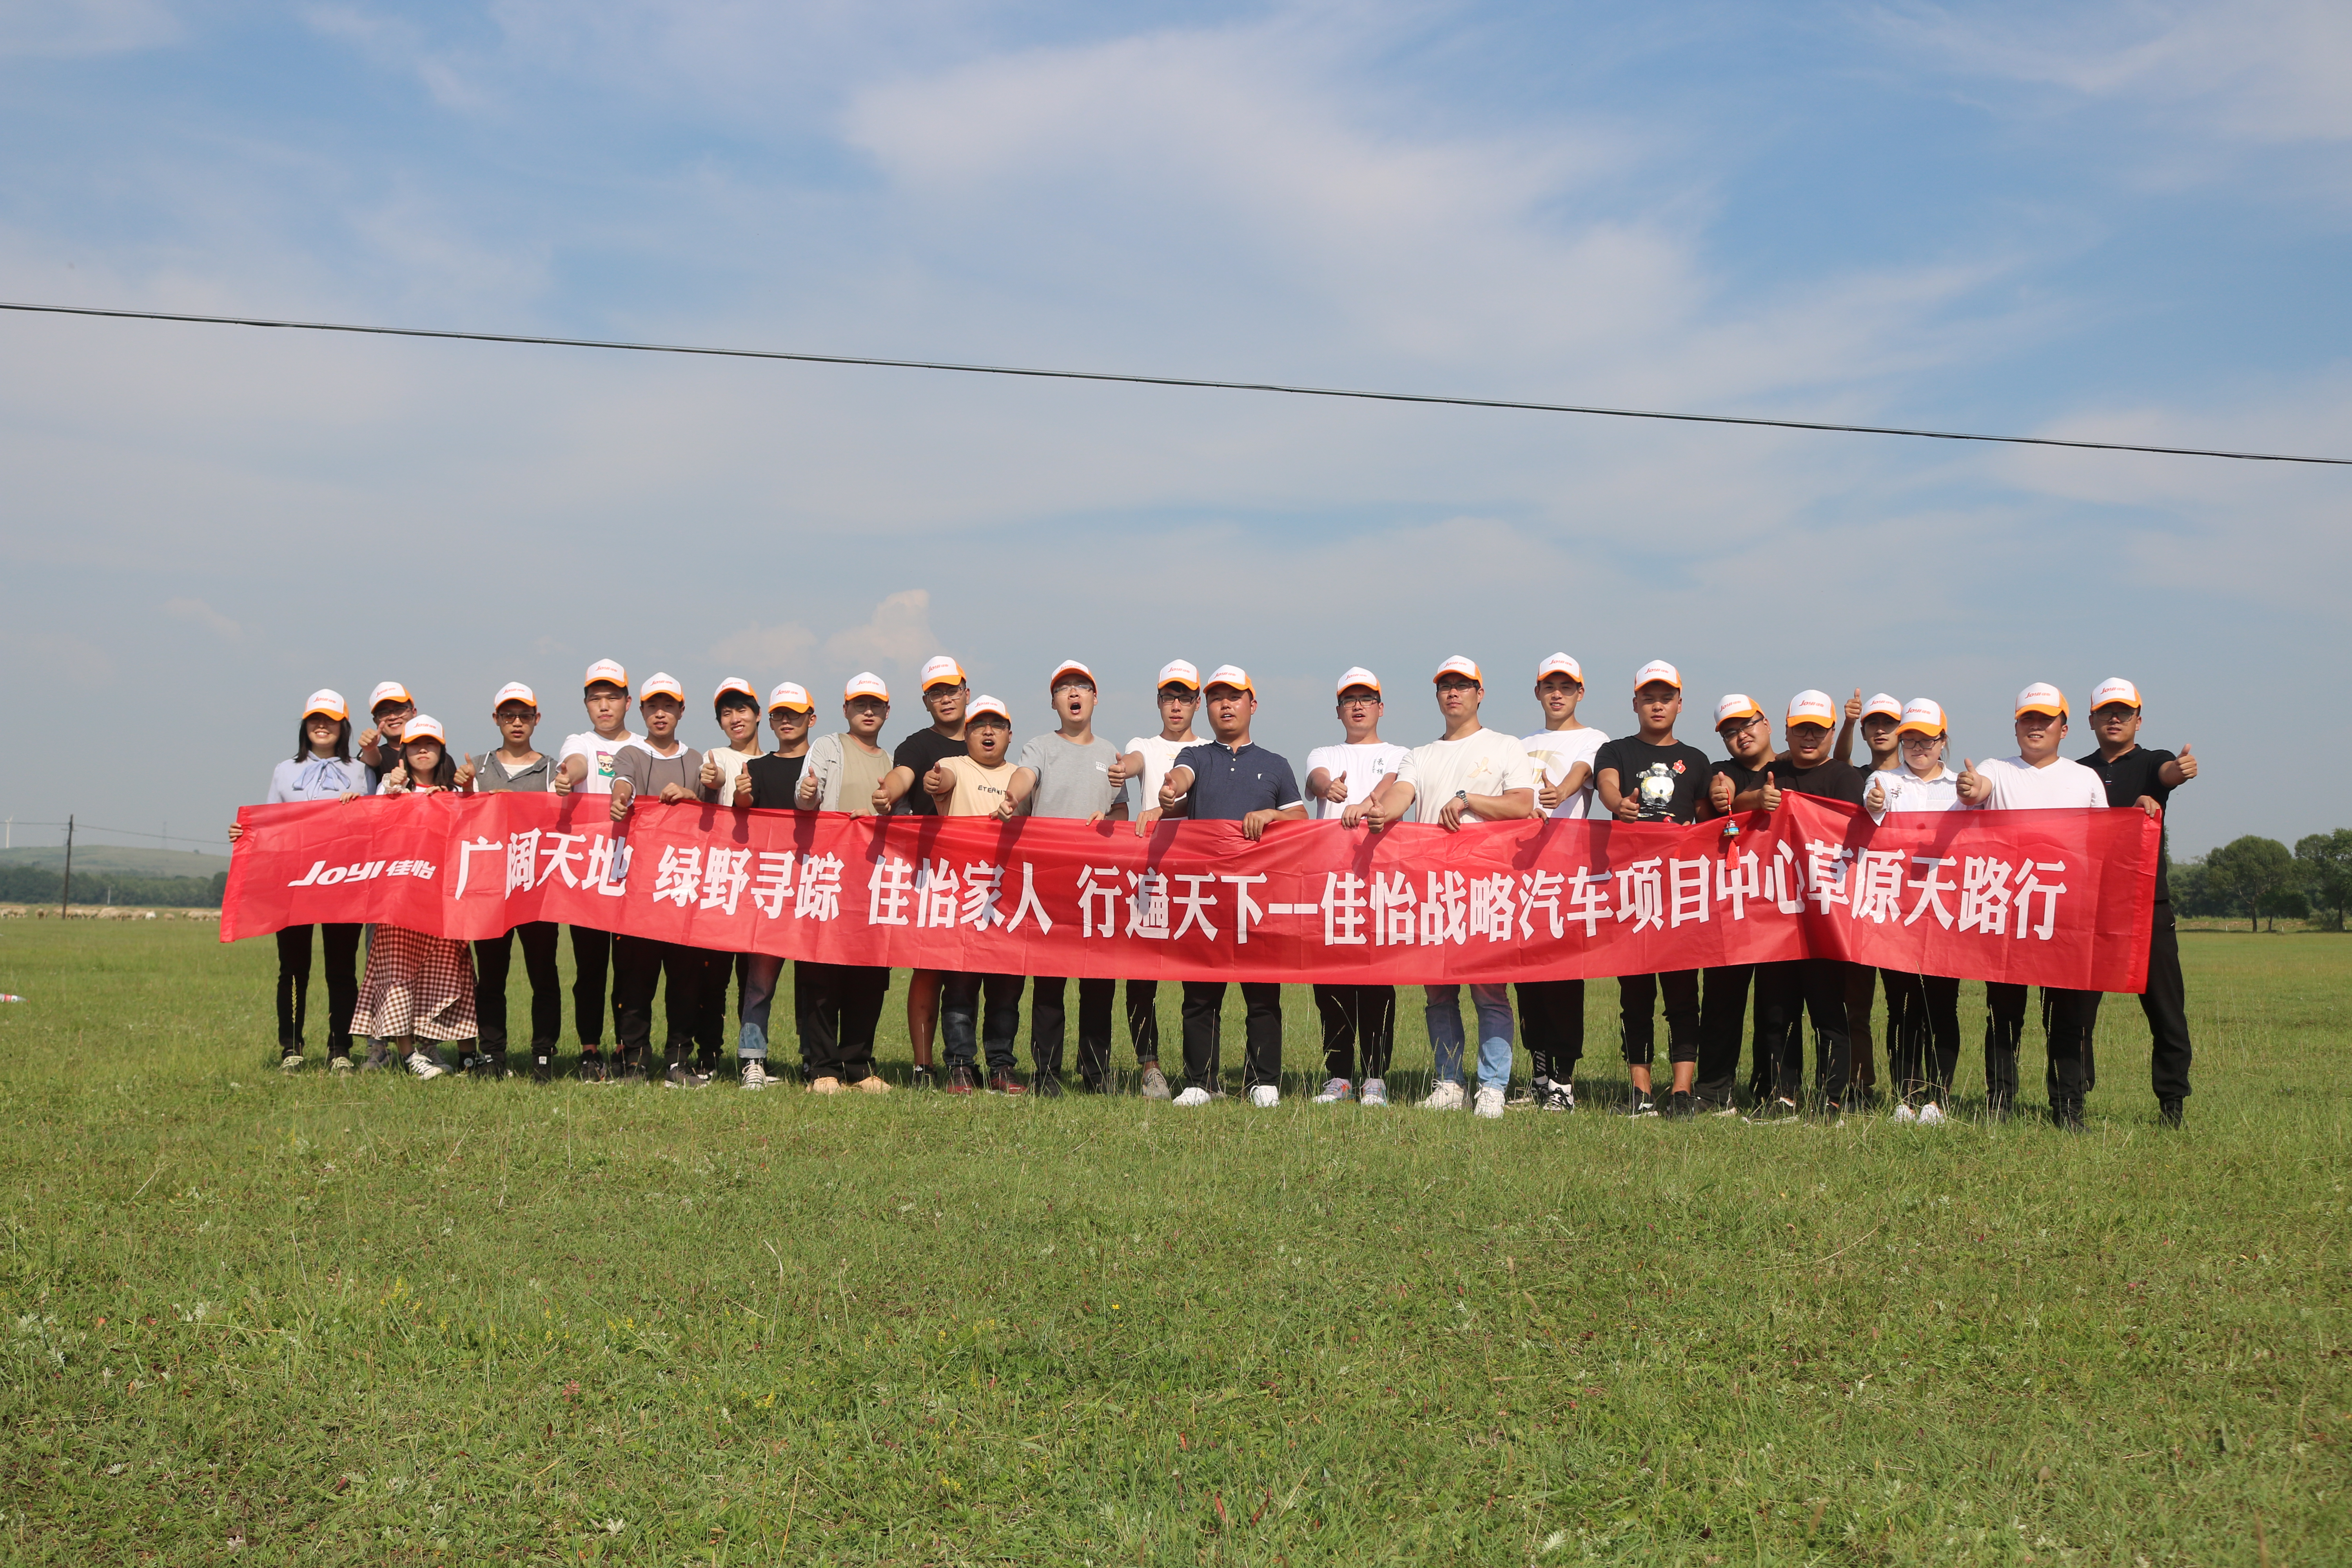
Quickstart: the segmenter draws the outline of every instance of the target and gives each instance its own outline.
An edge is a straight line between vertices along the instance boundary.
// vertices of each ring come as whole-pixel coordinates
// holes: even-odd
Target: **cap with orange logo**
[[[1483,677],[1476,663],[1466,656],[1456,655],[1447,658],[1439,666],[1433,678],[1433,681],[1441,681],[1450,675],[1463,678],[1483,687]]]
[[[1248,674],[1240,667],[1226,663],[1216,668],[1206,679],[1205,686],[1209,688],[1223,686],[1235,690],[1255,693]]]
[[[2112,677],[2102,681],[2095,688],[2091,700],[2093,712],[2103,707],[2115,704],[2126,705],[2136,710],[2142,706],[2140,694],[2133,682],[2119,677]]]
[[[625,693],[630,684],[625,669],[619,662],[609,659],[600,659],[589,666],[583,678],[583,689],[601,683],[613,685]]]
[[[1664,660],[1653,660],[1643,666],[1635,674],[1633,689],[1638,693],[1643,687],[1654,682],[1666,684],[1680,691],[1683,684],[1677,668]]]
[[[413,705],[413,699],[407,689],[398,681],[385,681],[379,684],[371,694],[369,707],[371,712],[388,702],[404,706]]]
[[[937,686],[956,686],[964,684],[967,677],[958,662],[949,656],[941,655],[928,659],[921,668],[919,676],[919,689],[926,692]]]
[[[803,713],[813,712],[814,704],[810,695],[805,689],[797,683],[785,682],[778,685],[769,695],[766,708],[772,712],[780,709]]]
[[[639,689],[638,696],[641,702],[658,697],[667,697],[683,703],[684,696],[682,685],[674,678],[664,672],[657,671],[644,681]]]
[[[861,671],[855,675],[845,683],[844,694],[845,701],[863,697],[877,699],[887,703],[890,700],[887,684],[879,675],[870,671]]]
[[[348,718],[348,705],[341,694],[331,689],[322,689],[312,693],[307,700],[303,716],[306,720],[312,715],[322,715],[341,721]]]
[[[494,699],[493,707],[494,711],[510,702],[516,702],[536,710],[539,706],[531,688],[521,682],[509,682],[499,689]]]
[[[429,741],[446,745],[446,731],[438,721],[427,715],[419,714],[411,718],[404,727],[401,741],[403,746],[421,741]]]
[[[2063,692],[2053,684],[2037,682],[2027,687],[2018,696],[2016,712],[2019,717],[2032,712],[2064,718],[2068,716],[2068,707]]]
[[[1003,702],[992,696],[983,694],[974,698],[966,710],[967,725],[984,715],[991,715],[1003,720],[1009,727],[1011,722],[1009,710]]]
[[[1583,682],[1580,666],[1578,660],[1562,650],[1547,657],[1539,664],[1538,673],[1538,682],[1553,675],[1565,675],[1580,686]]]
[[[1816,724],[1827,728],[1834,726],[1838,717],[1838,707],[1825,691],[1809,689],[1800,692],[1790,700],[1784,722],[1790,727],[1803,723]]]
[[[1067,677],[1082,677],[1090,687],[1096,684],[1094,676],[1089,667],[1075,659],[1066,658],[1058,663],[1049,679],[1049,692],[1062,685]]]
[[[1748,721],[1762,717],[1762,710],[1748,695],[1740,693],[1726,695],[1716,707],[1714,722],[1717,728],[1733,721]]]
[[[759,700],[755,689],[747,679],[738,677],[729,677],[722,680],[714,692],[714,707],[720,705],[730,693],[740,695],[751,705],[756,707]]]
[[[1904,711],[1904,704],[1892,695],[1882,692],[1872,696],[1864,705],[1861,717],[1865,719],[1876,715],[1884,715],[1900,720]]]
[[[1902,710],[1896,731],[1897,735],[1912,733],[1934,736],[1944,735],[1947,731],[1946,716],[1939,703],[1930,699],[1917,698],[1907,702]]]
[[[1342,697],[1351,689],[1365,689],[1379,696],[1382,690],[1379,678],[1371,671],[1362,667],[1351,667],[1339,677],[1336,692]]]

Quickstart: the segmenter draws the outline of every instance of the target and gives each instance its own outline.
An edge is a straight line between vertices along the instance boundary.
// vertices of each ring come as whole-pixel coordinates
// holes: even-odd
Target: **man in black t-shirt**
[[[920,672],[922,700],[933,723],[904,738],[893,752],[893,766],[881,786],[895,801],[895,813],[938,816],[936,802],[920,784],[941,761],[968,755],[964,714],[971,695],[965,673],[954,658],[941,654],[927,660]],[[912,1085],[919,1089],[933,1083],[933,1044],[939,1020],[943,971],[916,968],[909,973],[907,998],[907,1017],[913,1062]]]
[[[796,683],[785,682],[777,686],[768,698],[768,716],[777,744],[776,752],[751,758],[743,764],[743,773],[752,781],[750,805],[754,809],[797,809],[797,791],[807,756],[814,704],[809,693]],[[766,1066],[769,1018],[784,960],[772,954],[750,953],[739,987],[738,1050],[741,1088],[751,1090],[763,1089],[769,1081]]]
[[[1594,757],[1594,779],[1601,805],[1619,821],[1696,822],[1711,769],[1704,752],[1675,741],[1674,731],[1682,705],[1682,682],[1675,666],[1654,659],[1636,672],[1633,706],[1638,722],[1635,735],[1604,742]],[[1654,1042],[1654,1010],[1660,992],[1664,991],[1673,1077],[1669,1115],[1688,1115],[1693,1108],[1691,1090],[1696,1073],[1699,1028],[1698,972],[1694,968],[1656,974],[1621,976],[1621,1043],[1633,1087],[1627,1113],[1637,1116],[1655,1114],[1651,1068]]]
[[[1801,1026],[1804,1014],[1811,1016],[1816,1047],[1816,1076],[1824,1115],[1840,1115],[1847,1097],[1851,1058],[1846,1005],[1850,964],[1838,959],[1809,958],[1767,965],[1761,977],[1764,998],[1762,1029],[1778,1062],[1772,1098],[1757,1114],[1761,1121],[1797,1115],[1802,1086],[1803,1060]],[[1838,708],[1824,691],[1808,689],[1790,700],[1784,729],[1789,752],[1771,763],[1769,774],[1779,794],[1796,793],[1861,805],[1868,784],[1861,771],[1830,754]]]
[[[2172,790],[2198,775],[2192,747],[2185,745],[2179,754],[2138,746],[2142,703],[2136,685],[2120,678],[2111,678],[2094,689],[2091,724],[2100,742],[2098,752],[2079,760],[2102,777],[2111,808],[2136,807],[2162,821]],[[2160,843],[2147,987],[2139,998],[2152,1036],[2151,1079],[2164,1124],[2179,1126],[2189,1093],[2192,1050],[2185,1010],[2185,986],[2179,962],[2175,919],[2168,895],[2168,831]],[[2100,994],[2092,993],[2084,1041],[2084,1089],[2089,1089],[2095,1077],[2090,1026],[2095,1025]]]
[[[1776,759],[1769,719],[1749,696],[1737,693],[1725,696],[1716,709],[1716,730],[1729,756],[1711,766],[1705,818],[1722,817],[1738,812],[1776,810],[1780,793],[1769,771]],[[1720,1116],[1737,1113],[1735,1088],[1743,1022],[1747,1015],[1755,965],[1739,963],[1704,970],[1696,1076],[1693,1089],[1695,1106]],[[1756,991],[1755,1063],[1750,1080],[1750,1098],[1760,1105],[1770,1099],[1776,1061],[1767,1046],[1762,990]]]

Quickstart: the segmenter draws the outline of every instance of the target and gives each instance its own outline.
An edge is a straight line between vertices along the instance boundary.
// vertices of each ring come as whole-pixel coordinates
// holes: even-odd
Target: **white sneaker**
[[[1917,1113],[1917,1123],[1924,1126],[1937,1126],[1944,1124],[1947,1119],[1937,1105],[1932,1102],[1921,1107]]]
[[[1249,1090],[1250,1102],[1256,1109],[1270,1109],[1277,1107],[1280,1102],[1280,1093],[1277,1087],[1268,1084],[1261,1084]]]
[[[746,1058],[742,1061],[740,1072],[740,1087],[746,1090],[762,1090],[769,1083],[762,1058]]]
[[[1434,1110],[1459,1110],[1465,1102],[1463,1084],[1455,1080],[1442,1080],[1433,1086],[1431,1093],[1421,1104],[1421,1108]]]
[[[1348,1080],[1336,1077],[1327,1080],[1319,1093],[1313,1097],[1312,1103],[1324,1104],[1345,1102],[1354,1099],[1353,1091]]]
[[[1893,1114],[1893,1120],[1896,1124],[1908,1125],[1919,1121],[1920,1117],[1907,1102],[1899,1102]]]
[[[1475,1115],[1484,1119],[1500,1119],[1504,1114],[1506,1092],[1501,1087],[1484,1086],[1475,1092]]]
[[[410,1054],[406,1058],[406,1065],[409,1071],[422,1080],[429,1080],[444,1075],[445,1069],[439,1065],[425,1051],[419,1050]]]
[[[1384,1081],[1378,1079],[1366,1079],[1359,1088],[1358,1097],[1359,1104],[1368,1107],[1387,1107],[1390,1103]]]
[[[1212,1098],[1207,1089],[1196,1085],[1188,1088],[1174,1097],[1172,1104],[1181,1107],[1197,1107],[1208,1104]]]

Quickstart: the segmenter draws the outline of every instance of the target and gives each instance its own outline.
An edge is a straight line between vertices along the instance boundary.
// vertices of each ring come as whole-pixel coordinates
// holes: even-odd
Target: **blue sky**
[[[19,0],[0,13],[0,299],[1102,368],[2352,455],[2352,13],[2327,4],[1675,5],[559,3],[271,5],[225,0]],[[606,654],[707,690],[728,673],[833,689],[861,666],[901,682],[942,649],[1040,728],[1052,661],[1078,656],[1105,676],[1105,730],[1148,728],[1150,674],[1168,657],[1247,664],[1265,694],[1261,737],[1296,755],[1328,737],[1331,679],[1362,662],[1390,680],[1389,739],[1429,738],[1428,670],[1459,650],[1490,671],[1489,722],[1532,729],[1535,660],[1564,647],[1589,670],[1588,721],[1621,729],[1632,669],[1672,658],[1702,701],[1741,689],[1775,706],[1802,686],[1940,697],[1970,754],[2001,752],[2017,688],[2130,675],[2147,694],[2151,743],[2194,742],[2207,774],[2176,801],[2176,849],[2347,825],[2341,733],[2263,710],[2345,666],[2346,472],[848,370],[0,317],[1,721],[0,809],[182,832],[257,795],[307,690],[400,678],[477,750],[498,684],[530,680],[562,732],[580,668]],[[2298,783],[2271,782],[2284,726]]]

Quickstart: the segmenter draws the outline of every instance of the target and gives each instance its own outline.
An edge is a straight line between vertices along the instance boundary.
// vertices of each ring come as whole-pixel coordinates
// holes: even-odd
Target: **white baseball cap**
[[[851,677],[845,686],[845,701],[863,696],[877,698],[886,702],[890,700],[887,684],[880,676],[870,671],[862,671]]]
[[[1561,650],[1547,657],[1538,665],[1538,682],[1554,674],[1565,674],[1580,685],[1584,683],[1579,660]]]
[[[1011,721],[1009,711],[1004,703],[993,696],[982,694],[972,699],[966,708],[966,724],[984,714],[992,714],[1004,720],[1009,727]]]
[[[1155,689],[1172,684],[1183,685],[1197,691],[1201,686],[1200,675],[1196,667],[1189,661],[1176,659],[1169,662],[1161,668],[1155,682]]]
[[[413,704],[413,700],[407,689],[398,681],[389,681],[381,682],[372,692],[368,705],[371,712],[379,706],[388,701],[404,704]]]
[[[1916,698],[1906,704],[1902,710],[1896,734],[1916,733],[1938,736],[1947,732],[1946,716],[1939,703],[1931,699]]]
[[[684,694],[681,683],[667,673],[657,671],[642,683],[638,694],[640,701],[657,696],[667,696],[683,703]]]
[[[1865,718],[1874,715],[1883,714],[1900,719],[1904,711],[1904,704],[1892,695],[1881,692],[1869,698],[1864,708],[1861,717]]]
[[[338,721],[345,720],[349,717],[348,704],[340,693],[329,689],[322,689],[312,693],[306,700],[303,715],[305,719],[314,714],[320,714]]]
[[[1834,727],[1838,720],[1838,706],[1827,693],[1818,689],[1809,689],[1800,692],[1790,700],[1786,716],[1786,724],[1790,727],[1800,723],[1815,723],[1826,728]]]
[[[600,659],[589,666],[583,678],[583,688],[599,683],[608,683],[619,688],[625,693],[630,684],[625,669],[619,662],[609,659]]]
[[[1216,668],[1206,679],[1205,686],[1212,687],[1222,685],[1239,690],[1255,692],[1246,671],[1235,665],[1224,664]]]
[[[963,684],[968,678],[958,662],[949,656],[941,655],[931,658],[922,666],[919,678],[919,689],[926,692],[937,685],[954,686]]]
[[[1351,688],[1365,688],[1379,695],[1382,689],[1379,678],[1371,670],[1360,667],[1351,667],[1341,674],[1338,680],[1336,694],[1343,696]]]
[[[713,700],[714,709],[730,693],[737,694],[748,700],[755,707],[758,703],[758,695],[755,689],[746,679],[738,677],[730,677],[723,679],[714,692]]]
[[[494,699],[493,711],[509,702],[519,702],[534,710],[539,707],[532,688],[520,681],[508,683],[499,689]]]
[[[1643,686],[1654,682],[1661,682],[1670,685],[1679,691],[1683,684],[1676,667],[1664,660],[1653,660],[1643,666],[1636,673],[1633,682],[1633,689],[1637,693]]]
[[[768,710],[772,711],[780,708],[804,713],[813,712],[814,702],[807,690],[798,683],[785,682],[780,684],[770,693],[767,702]]]
[[[1456,655],[1447,658],[1440,665],[1433,677],[1433,681],[1442,679],[1450,674],[1462,676],[1483,687],[1483,677],[1476,663],[1466,656]]]
[[[2064,718],[2068,716],[2068,707],[2063,692],[2053,684],[2038,682],[2029,686],[2020,692],[2017,701],[2016,712],[2020,717],[2029,712],[2039,712]]]
[[[1049,679],[1049,692],[1061,684],[1065,677],[1073,674],[1083,677],[1090,685],[1095,684],[1095,679],[1089,667],[1076,659],[1066,658],[1058,663]]]
[[[429,740],[441,743],[446,747],[446,731],[438,721],[429,716],[419,714],[411,718],[404,728],[401,742],[404,746],[412,742]]]
[[[1734,692],[1724,697],[1716,707],[1714,723],[1718,728],[1725,723],[1733,720],[1750,720],[1761,716],[1762,710],[1750,696]]]
[[[2137,710],[2142,706],[2140,696],[2135,683],[2119,677],[2113,677],[2101,681],[2095,689],[2091,698],[2091,708],[2094,712],[2103,706],[2120,703]]]

